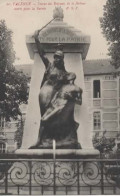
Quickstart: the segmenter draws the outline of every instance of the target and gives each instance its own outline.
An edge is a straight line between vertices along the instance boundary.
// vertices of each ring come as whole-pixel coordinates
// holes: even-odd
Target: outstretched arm
[[[46,69],[50,63],[47,57],[46,57],[44,49],[43,49],[39,40],[38,37],[40,30],[37,30],[34,35],[35,41],[37,46],[38,52],[40,56],[42,58],[43,64],[44,62]]]

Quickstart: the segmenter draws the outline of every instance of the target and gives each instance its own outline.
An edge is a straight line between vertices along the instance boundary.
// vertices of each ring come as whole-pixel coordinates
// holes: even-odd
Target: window
[[[101,128],[101,115],[99,111],[97,111],[93,113],[93,126],[94,130],[100,130]]]
[[[114,80],[114,76],[112,75],[107,75],[103,78],[106,80]]]
[[[100,88],[100,80],[94,80],[93,83],[93,98],[100,98],[101,97]]]
[[[4,128],[5,121],[3,116],[0,116],[0,128]]]
[[[5,143],[4,143],[0,141],[0,153],[5,153],[5,147],[6,147]]]

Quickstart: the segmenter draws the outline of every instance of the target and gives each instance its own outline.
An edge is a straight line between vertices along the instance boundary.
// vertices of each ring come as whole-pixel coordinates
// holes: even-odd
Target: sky
[[[3,19],[6,21],[7,27],[13,31],[13,35],[14,49],[16,53],[17,61],[16,59],[15,64],[23,64],[34,63],[30,58],[26,45],[25,39],[26,35],[34,34],[35,30],[41,29],[45,25],[52,19],[53,9],[59,4],[63,8],[64,14],[64,21],[71,26],[75,27],[77,29],[82,31],[82,32],[91,36],[91,44],[86,59],[99,59],[108,58],[107,53],[108,53],[107,48],[108,48],[106,40],[103,36],[102,31],[100,27],[99,17],[102,17],[103,13],[103,6],[106,2],[106,0],[0,0],[0,20]],[[37,7],[44,8],[41,10],[37,10]],[[29,10],[24,10],[26,6]],[[36,10],[31,10],[33,6]],[[48,5],[49,2],[52,5]],[[28,4],[26,5],[23,4]]]

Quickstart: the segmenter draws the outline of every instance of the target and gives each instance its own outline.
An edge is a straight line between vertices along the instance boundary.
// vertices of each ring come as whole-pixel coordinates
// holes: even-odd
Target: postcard
[[[110,194],[111,195],[120,194],[120,163],[119,159],[120,137],[120,93],[119,43],[119,18],[120,4],[118,0],[114,1],[106,0],[0,0],[0,84],[1,88],[0,95],[0,194],[9,195],[98,195]]]

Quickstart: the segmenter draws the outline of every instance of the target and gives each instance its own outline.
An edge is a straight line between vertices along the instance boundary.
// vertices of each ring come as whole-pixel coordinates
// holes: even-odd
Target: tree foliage
[[[13,48],[12,35],[12,31],[7,28],[5,21],[1,20],[3,21],[0,21],[0,115],[1,115],[6,119],[4,120],[8,121],[12,118],[13,119],[17,119],[20,114],[21,116],[21,112],[19,108],[20,104],[25,103],[27,103],[28,95],[28,78],[21,72],[16,70],[13,64],[15,60],[15,53]]]
[[[93,138],[93,145],[95,148],[96,149],[100,151],[100,153],[104,155],[103,157],[105,158],[105,156],[109,154],[110,156],[110,154],[113,150],[112,149],[114,148],[115,144],[115,139],[113,138],[107,138],[106,135],[107,132],[105,130],[102,135],[103,136],[99,136],[99,132],[97,132]]]
[[[117,68],[120,66],[120,0],[107,0],[106,5],[104,5],[104,11],[103,16],[104,17],[100,18],[100,22],[102,30],[102,31],[108,42],[109,46],[109,51],[108,55],[112,56],[111,57],[111,62],[114,67]]]

